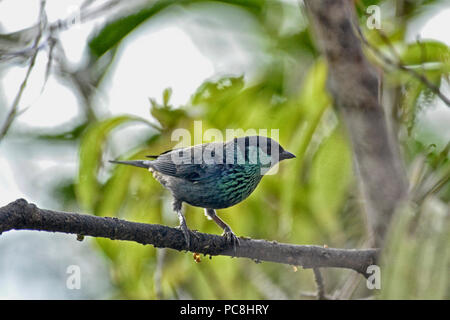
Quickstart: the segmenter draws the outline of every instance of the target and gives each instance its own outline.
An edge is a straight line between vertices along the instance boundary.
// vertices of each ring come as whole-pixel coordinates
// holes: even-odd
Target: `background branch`
[[[67,18],[58,20],[52,23],[48,23],[45,9],[46,1],[41,0],[40,5],[39,20],[34,26],[9,34],[0,34],[0,62],[4,62],[12,59],[18,58],[29,60],[27,71],[25,76],[13,101],[11,108],[2,124],[0,128],[0,143],[7,134],[15,120],[31,106],[25,107],[19,110],[19,105],[23,94],[25,90],[31,73],[34,68],[38,53],[43,49],[48,48],[48,63],[44,82],[42,86],[41,93],[44,91],[45,86],[50,74],[50,66],[54,58],[54,50],[55,46],[58,48],[56,60],[61,74],[70,78],[85,99],[83,106],[86,108],[86,117],[90,120],[97,120],[90,104],[90,98],[92,89],[92,85],[83,73],[90,70],[90,65],[78,72],[72,72],[67,66],[66,58],[64,53],[59,47],[59,41],[57,34],[78,24],[84,23],[107,14],[113,16],[114,13],[120,12],[121,4],[120,0],[111,0],[102,4],[94,6],[94,1],[86,1],[80,8],[78,13]],[[141,1],[135,0],[132,5],[137,5]],[[28,45],[32,40],[32,46]],[[131,4],[127,2],[128,7]]]
[[[117,240],[133,241],[144,245],[149,244],[159,248],[169,248],[181,251],[187,249],[182,230],[161,225],[131,222],[115,218],[63,212],[41,209],[23,199],[19,199],[0,209],[0,233],[12,230],[31,230],[57,232],[97,237],[102,237]],[[191,245],[189,250],[207,255],[221,255],[247,258],[257,261],[267,261],[311,268],[328,267],[351,269],[367,276],[366,272],[368,265],[376,264],[378,249],[343,249],[325,248],[320,246],[283,244],[271,241],[240,238],[241,245],[234,252],[233,247],[221,236],[196,232],[197,237],[191,237]]]
[[[305,4],[308,11],[311,24],[319,46],[326,58],[329,72],[328,87],[332,94],[346,125],[353,149],[355,166],[357,170],[361,187],[370,230],[377,246],[381,244],[394,211],[407,193],[407,183],[402,163],[399,158],[396,141],[388,128],[383,108],[379,102],[379,81],[376,70],[367,60],[362,51],[361,42],[354,30],[352,22],[355,18],[353,2],[345,0],[305,0]]]
[[[40,7],[38,29],[39,30],[32,47],[33,53],[31,57],[29,65],[25,76],[13,101],[12,106],[8,114],[4,123],[0,129],[0,142],[4,137],[7,133],[15,118],[18,112],[19,104],[28,81],[30,75],[34,67],[39,50],[39,43],[41,39],[43,30],[46,23],[45,5],[46,1],[41,0]]]
[[[324,300],[326,299],[325,288],[323,277],[319,268],[313,268],[314,276],[315,276],[315,280],[317,287],[317,299],[320,300]]]
[[[375,56],[379,58],[384,64],[398,69],[408,73],[413,77],[420,81],[442,100],[446,105],[450,107],[450,99],[445,96],[441,91],[440,88],[433,83],[424,75],[411,68],[408,68],[401,60],[399,56],[396,52],[392,44],[386,34],[380,30],[377,31],[382,40],[387,44],[390,49],[391,53],[398,59],[395,61],[385,54],[375,46],[370,43],[365,37],[362,32],[360,28],[357,28],[358,32],[363,44],[369,48]]]

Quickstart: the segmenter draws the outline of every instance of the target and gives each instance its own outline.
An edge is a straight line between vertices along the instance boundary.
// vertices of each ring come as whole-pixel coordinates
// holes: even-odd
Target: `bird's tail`
[[[125,161],[109,160],[109,162],[119,164],[123,164],[128,165],[145,168],[147,169],[150,168],[150,162],[152,161],[144,160],[139,160]]]

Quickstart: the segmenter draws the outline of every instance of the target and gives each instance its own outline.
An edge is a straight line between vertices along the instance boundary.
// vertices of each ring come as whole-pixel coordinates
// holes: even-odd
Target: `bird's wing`
[[[195,164],[176,164],[171,161],[157,159],[151,162],[151,167],[155,170],[163,174],[183,179],[194,182],[203,180],[211,177],[215,175],[219,175],[222,169],[223,165]]]
[[[187,148],[182,148],[171,150],[160,155],[153,161],[151,161],[151,167],[155,170],[163,174],[183,179],[194,182],[203,180],[215,175],[219,175],[223,168],[223,164],[205,163],[203,156],[203,151],[206,145],[200,145]]]

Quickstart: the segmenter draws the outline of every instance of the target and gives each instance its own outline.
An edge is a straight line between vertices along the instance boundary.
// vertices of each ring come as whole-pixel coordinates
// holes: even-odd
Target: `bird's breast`
[[[189,181],[182,179],[167,176],[161,177],[154,176],[158,181],[171,191],[174,197],[191,205],[204,208],[220,209],[230,207],[246,199],[254,190],[262,178],[259,169],[255,168],[234,168],[225,170],[218,175],[213,176],[197,181]]]

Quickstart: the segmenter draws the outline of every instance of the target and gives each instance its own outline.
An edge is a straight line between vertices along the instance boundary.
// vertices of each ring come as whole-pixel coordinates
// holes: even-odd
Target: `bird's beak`
[[[288,159],[295,158],[297,157],[293,154],[285,150],[280,154],[280,160],[283,160]]]

